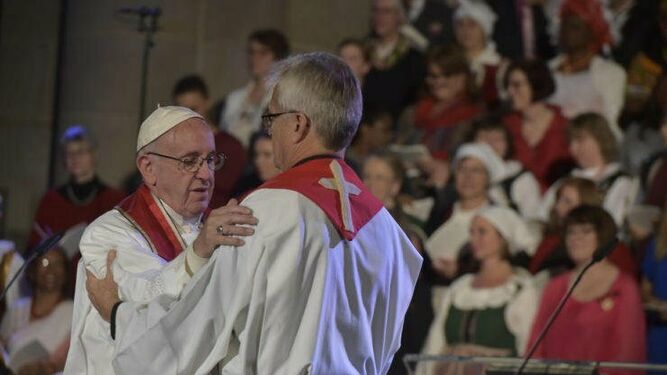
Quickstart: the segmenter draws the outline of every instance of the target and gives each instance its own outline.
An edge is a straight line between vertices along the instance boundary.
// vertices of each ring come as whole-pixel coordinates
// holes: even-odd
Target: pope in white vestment
[[[108,324],[93,307],[86,291],[86,269],[99,277],[107,272],[107,255],[113,248],[118,255],[112,269],[118,288],[118,296],[126,301],[146,303],[162,295],[177,296],[190,279],[192,272],[206,262],[211,250],[200,252],[195,251],[197,237],[210,226],[235,225],[237,219],[228,220],[232,211],[238,212],[244,208],[226,206],[211,211],[207,210],[213,186],[214,170],[222,165],[216,152],[211,131],[200,115],[184,107],[162,107],[153,112],[141,126],[137,143],[137,163],[145,182],[138,190],[92,223],[86,229],[79,244],[82,260],[78,265],[70,346],[64,373],[68,374],[113,375],[112,360],[115,353],[115,344]],[[234,244],[221,235],[214,239],[215,244]],[[164,155],[170,153],[177,156]]]
[[[371,195],[351,169],[343,162],[329,156],[312,158],[296,165],[248,196],[242,204],[252,209],[259,222],[255,235],[247,239],[244,247],[219,247],[211,259],[194,277],[183,292],[179,301],[164,296],[148,304],[125,302],[119,305],[115,316],[117,353],[113,363],[116,374],[207,374],[212,371],[223,374],[385,374],[399,345],[404,315],[410,302],[422,260],[406,236],[380,202]]]
[[[106,266],[106,255],[109,249],[116,249],[119,255],[114,267],[115,279],[119,286],[119,293],[123,299],[148,302],[160,294],[168,293],[176,296],[190,278],[185,268],[185,256],[194,256],[191,245],[198,233],[197,225],[199,220],[187,222],[167,206],[163,206],[170,214],[188,246],[178,257],[168,263],[156,253],[138,229],[117,210],[110,211],[102,215],[89,226],[81,240],[80,247],[83,261],[78,266],[74,308],[72,334],[65,374],[115,374],[110,366],[114,350],[113,341],[109,333],[109,326],[92,307],[85,291],[84,265],[98,275],[102,274]]]

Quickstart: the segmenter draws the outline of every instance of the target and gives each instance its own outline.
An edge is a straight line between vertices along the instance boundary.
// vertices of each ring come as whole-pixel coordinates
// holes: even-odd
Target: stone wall
[[[124,6],[136,6],[142,2],[109,0],[24,1],[9,0],[3,2],[0,37],[1,59],[0,70],[0,187],[8,187],[10,200],[7,213],[7,236],[21,244],[25,241],[38,200],[48,186],[49,151],[55,92],[60,94],[58,134],[69,124],[81,123],[90,127],[99,140],[98,171],[104,181],[118,187],[133,168],[135,137],[139,122],[140,73],[143,35],[137,32],[137,21],[131,16],[117,14],[115,10]],[[371,8],[369,0],[316,1],[312,0],[165,0],[143,2],[146,6],[160,6],[162,12],[151,58],[148,88],[147,113],[158,103],[169,103],[172,84],[183,75],[197,73],[205,77],[214,100],[246,82],[245,47],[247,35],[256,28],[274,27],[284,31],[289,38],[294,52],[321,50],[333,51],[338,41],[345,37],[365,35]],[[64,26],[62,84],[56,89],[59,16],[61,4],[65,4],[66,14]],[[59,160],[56,172],[56,184],[64,182],[65,177]]]

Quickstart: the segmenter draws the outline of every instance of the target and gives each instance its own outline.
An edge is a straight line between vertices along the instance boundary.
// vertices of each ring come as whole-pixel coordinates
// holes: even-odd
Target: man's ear
[[[157,182],[157,178],[155,172],[155,165],[152,160],[148,155],[145,154],[140,156],[136,159],[136,163],[137,167],[141,174],[145,183],[150,186],[154,186]]]
[[[293,128],[292,137],[293,143],[297,144],[304,140],[312,129],[311,128],[311,122],[309,118],[305,114],[301,112],[297,112],[294,117],[295,123],[292,123],[292,130]]]

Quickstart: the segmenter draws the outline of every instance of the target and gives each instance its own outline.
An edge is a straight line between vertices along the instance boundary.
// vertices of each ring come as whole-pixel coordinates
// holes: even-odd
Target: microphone
[[[126,7],[118,9],[117,12],[121,14],[128,14],[137,15],[141,17],[149,16],[156,17],[161,15],[161,8],[157,7],[153,7],[153,8],[145,6],[138,7]]]
[[[547,333],[558,315],[559,315],[565,304],[570,297],[574,290],[590,267],[607,257],[618,245],[618,240],[614,237],[612,240],[596,249],[590,262],[584,267],[566,293],[561,299],[558,305],[549,318],[544,328],[540,332],[537,338],[526,355],[515,375],[522,375],[523,371],[539,345],[544,339]]]
[[[6,294],[9,289],[15,282],[25,269],[33,260],[43,255],[47,252],[52,248],[57,245],[62,238],[65,233],[61,232],[57,233],[46,239],[36,246],[33,250],[29,252],[31,254],[28,258],[12,278],[7,284],[4,289],[0,295],[0,302],[4,299]]]
[[[599,262],[608,256],[615,250],[618,245],[618,239],[614,238],[606,244],[602,246],[599,247],[596,251],[593,256],[593,263],[595,263]]]
[[[35,247],[32,251],[33,255],[29,258],[36,258],[44,254],[58,243],[64,236],[64,232],[60,232],[55,234],[43,241]]]

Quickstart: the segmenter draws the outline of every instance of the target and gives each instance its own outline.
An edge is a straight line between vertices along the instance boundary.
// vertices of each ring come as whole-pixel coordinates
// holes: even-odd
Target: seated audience
[[[70,332],[73,309],[73,303],[68,298],[68,261],[64,252],[57,248],[38,258],[29,265],[26,275],[34,296],[20,299],[9,307],[0,327],[0,337],[9,357],[8,365],[17,375],[30,374],[49,375],[63,370],[69,346]]]
[[[368,156],[386,149],[394,138],[394,120],[389,112],[385,111],[379,111],[367,108],[361,118],[359,126],[350,146],[345,154],[345,160],[356,172],[361,172],[361,167]]]
[[[626,111],[622,116],[621,120],[621,124],[624,128],[624,138],[621,144],[622,158],[622,164],[627,171],[636,174],[641,174],[643,164],[650,163],[651,157],[664,150],[665,144],[660,134],[660,130],[663,120],[667,114],[667,74],[664,74],[659,77],[655,87],[647,102],[640,108],[636,114],[630,114]]]
[[[426,244],[427,254],[430,258],[434,267],[444,279],[445,284],[458,274],[457,264],[460,250],[468,240],[470,223],[477,212],[484,207],[491,204],[488,194],[489,187],[501,165],[499,159],[487,145],[479,144],[464,144],[459,149],[453,162],[455,192],[457,197],[452,204],[446,207],[440,207],[436,204],[430,218],[441,223],[429,238]]]
[[[521,162],[512,158],[514,153],[511,134],[498,118],[488,116],[474,122],[466,141],[488,144],[503,163],[502,168],[489,193],[494,203],[510,207],[527,219],[537,218],[541,201],[541,188],[534,175],[521,164]]]
[[[534,59],[532,58],[548,59],[553,57],[555,53],[552,37],[549,33],[550,23],[544,8],[544,0],[534,1],[499,0],[485,0],[492,9],[498,18],[493,31],[493,39],[497,45],[497,49],[501,56],[514,60],[523,58]]]
[[[408,21],[419,34],[428,41],[429,46],[443,45],[448,44],[454,41],[454,33],[452,27],[453,12],[454,10],[450,2],[445,2],[437,0],[403,0],[402,2],[406,10]]]
[[[496,78],[502,59],[496,50],[495,44],[491,38],[497,17],[491,8],[483,1],[469,0],[462,0],[454,12],[454,28],[457,42],[462,46],[474,78],[475,87],[480,91],[483,100],[490,109],[498,105],[498,94]]]
[[[602,207],[603,196],[593,181],[578,177],[567,177],[562,179],[556,191],[554,204],[550,209],[549,219],[544,228],[542,240],[530,262],[529,269],[534,274],[539,273],[536,278],[536,285],[542,287],[551,278],[572,269],[574,265],[566,252],[563,238],[564,222],[568,214],[575,208],[581,205],[586,205]],[[615,250],[609,255],[608,259],[628,275],[635,277],[638,272],[638,265],[628,246],[619,242]]]
[[[273,144],[269,135],[265,131],[260,131],[251,137],[251,154],[252,166],[246,171],[246,175],[239,181],[235,195],[241,197],[279,174],[280,170],[275,165],[274,161]]]
[[[363,88],[364,103],[372,107],[389,110],[395,118],[409,105],[416,99],[417,91],[423,81],[425,73],[424,63],[422,54],[413,47],[408,39],[401,34],[401,27],[406,21],[405,11],[399,0],[373,0],[372,5],[372,35],[368,42],[370,51],[372,67],[365,80]]]
[[[641,180],[644,193],[644,201],[646,204],[662,208],[667,202],[667,112],[661,121],[660,132],[660,139],[662,143],[662,149],[656,152],[650,157],[647,160],[642,167]]]
[[[235,137],[247,148],[252,134],[260,130],[261,116],[268,104],[270,98],[267,94],[265,80],[273,63],[288,56],[290,52],[289,44],[286,38],[281,32],[274,29],[261,29],[253,32],[248,36],[247,53],[247,66],[251,81],[245,86],[233,91],[227,96],[221,118],[220,128],[226,131]]]
[[[547,65],[537,60],[514,61],[508,67],[504,82],[513,111],[503,119],[511,134],[516,158],[528,170],[533,173],[539,182],[543,191],[560,177],[566,174],[571,166],[571,160],[568,148],[567,129],[567,120],[561,113],[558,107],[547,104],[545,100],[554,92],[554,82]]]
[[[24,260],[23,259],[16,250],[14,242],[9,240],[0,239],[0,290],[3,290],[24,264]],[[19,278],[8,290],[2,301],[0,301],[0,322],[3,318],[8,306],[10,306],[18,299],[22,296],[23,292],[21,283]]]
[[[457,147],[461,143],[470,123],[474,117],[480,115],[484,109],[477,103],[472,75],[465,57],[459,48],[452,45],[433,49],[427,56],[427,65],[428,73],[426,80],[429,95],[418,102],[415,107],[414,120],[414,127],[421,132],[421,142],[427,146],[435,158],[445,159],[454,154]]]
[[[582,113],[593,112],[603,115],[607,120],[617,141],[622,138],[622,133],[617,123],[619,115],[623,106],[626,74],[622,67],[612,61],[599,56],[603,46],[612,44],[612,38],[609,27],[603,15],[603,6],[601,1],[564,0],[560,8],[559,44],[562,53],[550,62],[556,83],[556,91],[549,101],[560,106],[566,118],[573,118]]]
[[[577,287],[535,353],[535,358],[567,360],[637,362],[644,362],[646,357],[646,348],[645,323],[639,289],[636,280],[622,271],[607,259],[603,259],[588,270]],[[583,205],[571,210],[564,222],[565,244],[569,256],[575,266],[574,270],[554,278],[545,288],[530,336],[533,344],[564,294],[581,271],[592,259],[597,249],[615,240],[617,231],[613,218],[602,208]],[[634,374],[634,371],[628,370],[627,374]]]
[[[406,231],[410,228],[414,227],[418,227],[423,224],[403,210],[403,206],[399,198],[399,196],[405,176],[405,171],[401,161],[395,155],[379,152],[377,152],[368,156],[363,163],[361,175],[363,181],[373,195],[382,201],[386,209],[391,213],[394,218]]]
[[[241,176],[246,164],[246,154],[241,143],[234,137],[211,122],[209,117],[210,107],[208,89],[202,78],[196,75],[191,75],[181,78],[176,84],[172,92],[172,99],[175,105],[189,108],[203,116],[213,131],[216,150],[224,154],[225,160],[223,167],[215,172],[215,187],[209,205],[212,209],[225,205],[232,196],[233,191]]]
[[[366,75],[368,74],[371,68],[370,54],[363,41],[356,39],[345,39],[339,43],[337,48],[338,54],[341,58],[350,68],[362,87],[363,87]]]
[[[600,192],[604,195],[603,206],[613,217],[619,227],[623,224],[627,211],[634,203],[638,193],[639,187],[638,181],[633,177],[622,171],[621,166],[618,162],[618,145],[604,117],[594,113],[586,113],[578,116],[572,120],[569,128],[570,138],[570,151],[578,167],[571,172],[571,176],[586,178],[594,182]],[[560,182],[556,182],[545,195],[541,217],[546,220],[548,209],[553,203],[555,190]]]
[[[653,363],[667,363],[667,249],[667,207],[664,207],[656,235],[651,239],[644,255],[642,266],[643,277],[642,282],[642,293],[647,307],[648,339],[648,362]]]
[[[97,145],[96,141],[85,127],[81,125],[74,125],[67,128],[61,137],[59,147],[69,179],[67,183],[47,191],[41,199],[35,215],[31,233],[28,240],[28,247],[32,248],[43,240],[56,233],[65,231],[75,226],[89,224],[106,211],[110,210],[123,199],[124,193],[108,186],[101,181],[96,173],[97,155],[96,151]],[[76,265],[80,257],[77,253],[72,259],[72,281],[76,278]]]
[[[603,198],[592,180],[576,177],[567,177],[562,179],[555,193],[555,200],[549,211],[548,221],[544,225],[542,241],[539,246],[529,265],[529,271],[535,274],[541,271],[547,271],[546,280],[563,273],[573,268],[573,264],[566,252],[562,237],[564,220],[573,209],[581,205],[601,206]]]
[[[445,293],[436,310],[436,317],[431,326],[422,354],[444,354],[470,356],[519,356],[523,354],[539,301],[537,291],[533,288],[530,276],[513,268],[508,259],[512,253],[524,249],[524,235],[527,230],[523,221],[515,212],[507,208],[495,206],[489,206],[480,210],[475,214],[470,226],[470,244],[472,253],[478,264],[478,272],[464,275],[454,281]]]
[[[625,114],[639,114],[649,99],[663,75],[667,74],[667,57],[663,52],[667,46],[667,3],[663,1],[651,0],[634,1],[634,22],[637,26],[637,35],[622,34],[622,43],[616,48],[615,55],[617,61],[627,68],[627,85],[625,91]]]

